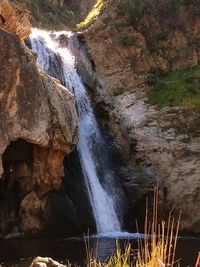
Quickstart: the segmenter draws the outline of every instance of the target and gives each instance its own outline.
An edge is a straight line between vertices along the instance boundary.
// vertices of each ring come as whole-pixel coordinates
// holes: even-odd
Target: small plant
[[[150,86],[155,86],[158,82],[159,84],[159,80],[162,78],[160,77],[164,77],[164,73],[162,69],[158,68],[153,68],[149,73],[147,79],[147,84]]]
[[[137,66],[137,60],[135,56],[133,54],[130,59],[130,64],[133,69]]]
[[[157,52],[158,48],[157,47],[157,41],[155,39],[149,38],[151,39],[146,39],[147,48],[149,49],[150,53],[154,53]]]
[[[190,0],[169,0],[171,1],[167,1],[165,5],[165,12],[169,15],[171,16],[172,15],[176,14],[177,10],[182,6],[186,5],[190,3]]]
[[[175,223],[175,219],[172,217],[172,213],[169,214],[168,222],[166,224],[163,220],[160,224],[158,221],[158,191],[157,186],[154,191],[153,220],[149,222],[148,204],[146,208],[145,225],[144,234],[144,240],[138,239],[138,247],[135,251],[129,242],[126,246],[124,252],[120,248],[117,241],[116,244],[116,253],[108,259],[108,261],[104,263],[98,262],[97,258],[91,251],[87,242],[86,244],[87,258],[88,260],[87,267],[162,267],[166,266],[171,267],[179,266],[179,263],[175,261],[175,256],[177,244],[178,234],[180,222],[180,214],[177,223]]]
[[[117,29],[121,29],[128,26],[127,22],[125,21],[118,21],[120,22],[116,22],[116,24],[115,24]]]
[[[168,38],[168,34],[165,32],[160,32],[158,33],[157,33],[156,37],[155,37],[157,41],[166,41]]]
[[[116,0],[115,6],[116,4],[117,11],[120,16],[123,16],[129,13],[130,9],[132,5],[131,1],[129,0],[122,1],[118,0],[117,2]]]
[[[73,12],[69,10],[66,8],[64,9],[59,6],[54,4],[48,0],[18,0],[19,2],[26,3],[27,7],[31,12],[32,16],[32,23],[34,26],[41,27],[48,30],[59,30],[67,26],[73,26],[75,23],[75,18]]]
[[[123,45],[124,46],[131,46],[135,44],[136,43],[135,40],[134,40],[127,35],[125,35],[120,38],[119,43]]]

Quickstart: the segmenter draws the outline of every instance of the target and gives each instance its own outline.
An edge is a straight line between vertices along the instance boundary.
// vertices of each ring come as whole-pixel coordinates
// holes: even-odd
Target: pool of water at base
[[[50,257],[63,263],[69,262],[84,266],[86,262],[86,255],[85,242],[84,238],[80,237],[73,237],[75,238],[59,239],[49,239],[45,238],[41,239],[37,238],[27,239],[0,240],[0,267],[28,267],[34,257],[39,256],[46,257]],[[112,255],[115,250],[116,246],[116,238],[117,238],[121,248],[123,248],[128,239],[133,245],[133,247],[137,247],[137,234],[132,234],[128,236],[124,235],[117,235],[119,236],[110,235],[106,235],[94,236],[86,239],[90,245],[90,249],[94,249],[98,248],[98,257],[101,261],[105,261],[108,257]],[[176,259],[181,259],[181,267],[194,266],[196,261],[197,255],[200,250],[200,238],[195,238],[181,237],[178,241],[177,252]]]

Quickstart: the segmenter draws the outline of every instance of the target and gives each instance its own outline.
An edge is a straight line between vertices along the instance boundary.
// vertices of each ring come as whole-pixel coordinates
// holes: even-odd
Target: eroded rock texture
[[[146,83],[146,79],[150,71],[158,68],[166,71],[170,68],[174,69],[198,64],[200,59],[199,44],[190,41],[200,36],[199,26],[200,22],[199,17],[194,14],[192,19],[190,15],[195,6],[180,9],[178,19],[184,17],[184,29],[174,24],[172,28],[166,18],[162,18],[162,25],[156,16],[155,18],[142,12],[142,26],[126,26],[127,16],[120,15],[120,9],[113,7],[106,11],[87,28],[82,37],[86,43],[95,64],[96,70],[102,83],[103,87],[95,91],[95,85],[91,93],[96,102],[96,113],[110,139],[110,143],[113,148],[113,158],[120,167],[119,172],[132,211],[128,217],[128,224],[134,224],[134,217],[140,217],[145,214],[141,207],[145,202],[145,196],[151,193],[158,179],[160,186],[160,213],[167,216],[169,210],[175,207],[177,212],[182,209],[181,230],[191,231],[200,233],[200,149],[200,115],[198,111],[188,110],[182,107],[167,107],[159,109],[147,103],[147,97],[148,87]],[[164,31],[166,35],[164,39],[156,41],[156,51],[152,47],[153,43],[146,38],[153,38]]]
[[[10,32],[14,34],[21,40],[22,40],[30,34],[31,30],[31,25],[29,19],[30,17],[24,5],[20,3],[14,4],[7,0],[1,0],[0,7],[0,27],[5,29]]]
[[[48,220],[46,205],[48,198],[48,193],[54,189],[58,189],[60,184],[63,173],[63,158],[72,151],[77,140],[77,116],[75,106],[75,100],[73,95],[55,79],[50,77],[37,67],[35,55],[12,35],[3,30],[0,30],[0,60],[1,64],[0,73],[0,175],[1,177],[0,183],[1,198],[0,219],[0,232],[5,234],[14,231],[22,231],[24,232],[44,229]]]

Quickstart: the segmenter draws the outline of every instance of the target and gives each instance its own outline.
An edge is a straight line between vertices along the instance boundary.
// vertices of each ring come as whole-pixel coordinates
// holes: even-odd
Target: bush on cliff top
[[[67,9],[66,7],[64,8],[54,4],[49,0],[13,0],[11,1],[25,3],[27,4],[27,8],[30,10],[32,19],[32,24],[37,27],[41,27],[46,29],[49,30],[60,30],[68,26],[74,26],[76,22],[75,23],[75,18],[73,12]]]

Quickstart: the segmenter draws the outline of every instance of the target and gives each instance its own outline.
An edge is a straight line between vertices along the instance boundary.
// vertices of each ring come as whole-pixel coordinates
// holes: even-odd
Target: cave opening
[[[8,233],[12,232],[15,227],[19,224],[19,216],[20,205],[23,198],[32,190],[33,186],[32,176],[33,162],[33,144],[21,139],[11,142],[7,147],[2,156],[3,169],[4,171],[2,176],[0,180],[0,228],[1,232]]]

